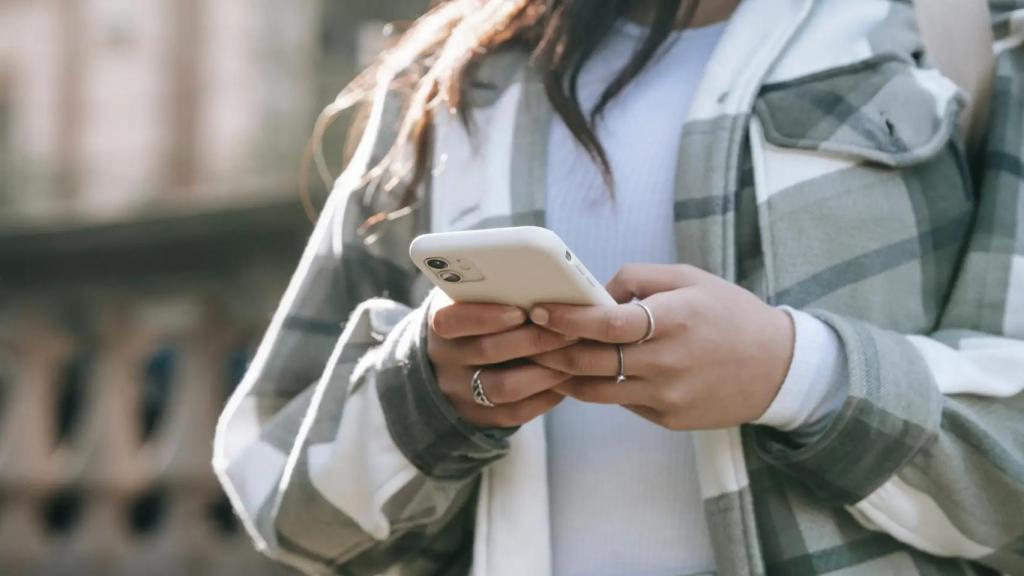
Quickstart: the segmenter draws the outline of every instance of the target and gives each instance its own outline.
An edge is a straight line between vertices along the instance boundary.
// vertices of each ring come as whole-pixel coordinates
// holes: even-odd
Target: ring
[[[634,300],[630,302],[640,307],[644,312],[647,318],[647,329],[644,335],[640,339],[635,342],[635,344],[640,344],[649,340],[653,337],[655,330],[655,319],[653,313],[648,306],[639,300]]]
[[[483,370],[482,368],[476,370],[472,377],[471,382],[472,397],[475,403],[481,406],[492,408],[496,406],[487,396],[480,377]]]
[[[617,345],[619,364],[619,371],[616,379],[616,383],[619,384],[624,383],[627,379],[625,374],[624,357],[624,346],[621,344]]]

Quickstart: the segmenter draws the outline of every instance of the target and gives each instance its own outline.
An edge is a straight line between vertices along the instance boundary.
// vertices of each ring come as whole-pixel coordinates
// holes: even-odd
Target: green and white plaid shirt
[[[825,321],[839,334],[847,360],[849,396],[829,426],[809,445],[794,444],[784,432],[753,426],[696,433],[700,484],[720,575],[1024,574],[1024,45],[1024,1],[991,0],[1000,50],[987,146],[976,171],[969,169],[956,129],[961,97],[951,82],[927,65],[910,2],[893,0],[743,0],[706,70],[682,137],[674,209],[679,258],[748,288],[771,304],[800,308]],[[247,529],[264,553],[312,573],[420,575],[541,575],[551,573],[543,421],[535,421],[515,431],[477,429],[462,421],[438,389],[424,350],[426,284],[406,257],[410,239],[421,232],[525,224],[544,225],[545,146],[552,113],[527,55],[512,50],[490,56],[476,74],[469,98],[476,130],[471,136],[454,117],[437,118],[434,169],[416,207],[391,220],[371,239],[355,231],[367,215],[393,208],[394,199],[360,183],[360,172],[388,148],[398,102],[382,91],[352,168],[341,177],[247,375],[220,420],[213,463]]]

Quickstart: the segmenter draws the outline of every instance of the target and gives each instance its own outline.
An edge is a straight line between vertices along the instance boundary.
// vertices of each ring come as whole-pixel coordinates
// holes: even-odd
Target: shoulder
[[[887,0],[818,0],[813,10],[774,67],[767,81],[771,83],[823,72],[870,60],[880,56],[899,59],[911,64],[921,57],[923,46],[918,29],[915,10],[912,4]]]

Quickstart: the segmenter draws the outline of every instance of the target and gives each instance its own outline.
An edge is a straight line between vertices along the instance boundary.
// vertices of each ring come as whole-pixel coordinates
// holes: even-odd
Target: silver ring
[[[482,368],[476,370],[472,377],[471,382],[472,397],[475,403],[481,406],[492,408],[496,405],[487,397],[481,379]]]
[[[641,344],[651,339],[655,332],[655,326],[656,328],[655,319],[653,313],[648,306],[639,300],[634,300],[630,302],[640,307],[644,312],[647,318],[647,329],[644,335],[640,339],[635,342],[635,344]]]
[[[627,378],[625,374],[624,357],[624,347],[622,344],[618,344],[617,347],[619,363],[619,371],[616,379],[616,383],[619,384],[626,382]]]

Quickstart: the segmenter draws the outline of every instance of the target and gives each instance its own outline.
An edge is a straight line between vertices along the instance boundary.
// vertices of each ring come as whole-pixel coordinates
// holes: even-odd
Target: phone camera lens
[[[433,269],[438,270],[443,270],[449,267],[449,263],[445,259],[439,258],[428,258],[426,261],[427,266]]]
[[[458,273],[451,271],[445,271],[440,274],[440,278],[446,282],[453,283],[458,283],[462,281],[462,277]]]
[[[570,251],[566,250],[565,254],[565,258],[567,261],[571,261],[572,260],[572,256]]]

